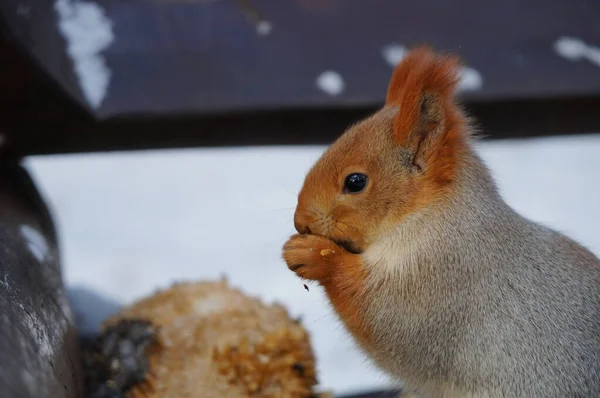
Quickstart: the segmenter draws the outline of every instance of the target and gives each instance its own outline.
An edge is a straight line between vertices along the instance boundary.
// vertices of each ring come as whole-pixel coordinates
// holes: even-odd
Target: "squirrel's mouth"
[[[336,241],[334,242],[347,251],[353,254],[361,254],[362,250],[353,242],[349,240],[334,240]]]

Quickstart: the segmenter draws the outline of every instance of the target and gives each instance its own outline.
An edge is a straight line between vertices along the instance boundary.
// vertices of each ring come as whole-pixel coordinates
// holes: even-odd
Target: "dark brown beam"
[[[137,118],[125,118],[101,122],[96,122],[74,112],[67,116],[61,107],[44,117],[37,117],[31,114],[12,127],[17,134],[10,136],[12,152],[19,155],[37,154],[194,147],[229,146],[326,144],[331,142],[349,126],[375,110],[374,108],[351,109],[328,109],[261,112],[245,114],[228,114],[207,117]],[[467,112],[476,118],[481,135],[487,139],[522,138],[557,135],[600,133],[600,102],[600,98],[494,102],[467,104]]]
[[[336,105],[317,104],[311,109],[304,107],[288,107],[284,110],[272,109],[216,112],[208,114],[174,113],[164,117],[157,114],[131,115],[125,114],[105,120],[96,120],[79,103],[75,98],[67,94],[62,85],[48,77],[44,69],[10,34],[0,35],[0,94],[0,133],[4,142],[0,148],[16,156],[39,154],[192,147],[267,145],[327,144],[337,137],[345,128],[375,110],[375,105]],[[491,139],[518,138],[553,135],[600,133],[600,93],[570,96],[564,93],[556,96],[513,97],[501,100],[497,98],[475,99],[467,96],[466,108],[477,121],[484,136]],[[56,57],[65,57],[59,51]]]

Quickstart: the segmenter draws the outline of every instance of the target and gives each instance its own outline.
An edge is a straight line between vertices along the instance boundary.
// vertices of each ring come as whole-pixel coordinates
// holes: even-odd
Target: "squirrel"
[[[377,366],[403,384],[403,390],[424,398],[511,398],[600,397],[600,260],[592,252],[565,235],[530,220],[516,212],[503,200],[486,165],[476,152],[473,122],[459,102],[456,94],[462,60],[452,53],[441,53],[426,45],[411,49],[393,72],[383,108],[351,127],[330,146],[306,175],[294,215],[295,234],[283,245],[283,257],[289,269],[303,279],[319,282],[334,310],[362,350]]]

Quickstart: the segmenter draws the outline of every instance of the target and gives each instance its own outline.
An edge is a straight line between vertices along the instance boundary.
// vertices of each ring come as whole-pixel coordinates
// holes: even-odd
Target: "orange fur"
[[[349,330],[364,347],[368,347],[373,339],[363,318],[367,303],[378,301],[368,297],[372,293],[365,287],[369,281],[370,269],[366,267],[360,254],[397,225],[404,218],[443,196],[454,180],[466,136],[466,121],[453,100],[458,77],[458,62],[457,58],[438,56],[425,46],[412,51],[394,71],[387,94],[386,105],[381,111],[351,128],[334,143],[309,172],[299,196],[294,221],[300,235],[293,236],[284,247],[284,258],[289,268],[302,278],[318,281],[324,288],[332,305]],[[351,195],[342,193],[345,176],[357,172],[365,174],[369,177],[369,183],[363,192]],[[321,249],[334,249],[335,255],[323,257],[319,254]]]
[[[451,181],[454,177],[465,131],[465,123],[454,102],[454,94],[459,78],[458,74],[460,62],[456,57],[436,55],[429,47],[424,46],[412,51],[395,69],[388,90],[386,101],[387,106],[397,106],[400,110],[393,122],[395,134],[399,144],[412,148],[420,152],[417,156],[423,155],[423,161],[431,170],[428,183],[442,186]],[[423,120],[422,106],[425,95],[433,96],[436,109],[431,109],[435,117]],[[441,127],[444,134],[436,137],[426,136],[437,127]]]
[[[303,279],[319,281],[324,288],[334,308],[344,322],[349,331],[360,341],[364,344],[368,344],[370,339],[361,316],[364,311],[357,297],[365,296],[364,283],[366,279],[366,271],[359,255],[351,254],[328,239],[320,236],[296,234],[284,245],[284,257],[290,269]],[[324,250],[328,253],[323,255]]]

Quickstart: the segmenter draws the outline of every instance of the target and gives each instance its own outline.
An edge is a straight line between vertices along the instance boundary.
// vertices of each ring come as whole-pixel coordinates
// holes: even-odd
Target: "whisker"
[[[334,224],[333,225],[337,230],[339,232],[342,234],[344,234],[344,232],[338,225]]]
[[[314,221],[314,224],[319,228],[317,229],[322,229],[322,227],[326,220],[324,219],[327,217],[323,216],[322,217]]]
[[[273,209],[267,212],[267,214],[276,213],[274,212],[289,211],[293,211],[296,209],[294,208],[284,208],[280,209]]]
[[[300,212],[305,212],[312,215],[319,217],[321,217],[323,216],[322,213],[318,212],[315,211],[307,208],[300,208],[296,210]]]
[[[277,185],[288,193],[294,196],[294,197],[298,197],[299,193],[299,190],[298,193],[294,193],[294,191],[286,187],[286,186],[276,179],[274,179],[274,181]]]
[[[290,221],[293,223],[293,220],[288,220],[285,221],[280,223],[277,227],[277,231],[278,231],[283,227],[289,227],[290,223]]]
[[[359,231],[356,228],[344,222],[334,219],[335,222],[343,225],[355,231]]]

